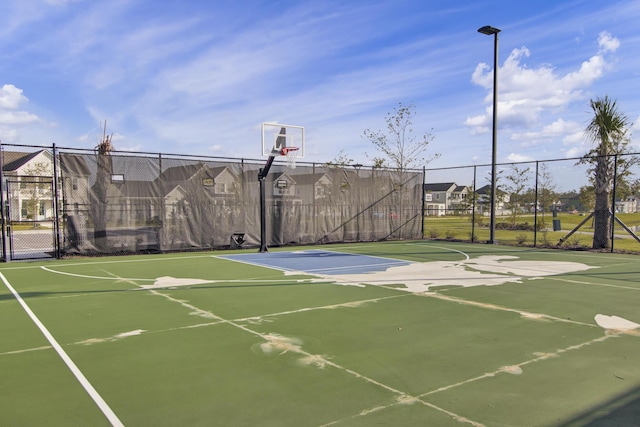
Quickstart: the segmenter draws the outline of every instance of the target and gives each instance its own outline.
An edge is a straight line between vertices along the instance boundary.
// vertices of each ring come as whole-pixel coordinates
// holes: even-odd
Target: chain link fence
[[[46,216],[61,229],[57,246],[61,255],[78,254],[82,255],[182,251],[258,246],[261,238],[261,216],[258,174],[263,162],[256,160],[234,159],[142,153],[111,152],[108,156],[92,151],[53,147],[47,149],[58,183],[53,203],[57,208]],[[266,233],[268,246],[277,246],[422,238],[422,171],[402,172],[361,167],[300,164],[294,169],[275,163],[266,179]],[[5,226],[3,236],[10,236],[11,225],[21,220],[19,211],[16,215],[4,215]],[[1,146],[7,158],[16,149],[26,147],[5,145]],[[18,182],[25,179],[5,166],[5,173]],[[4,192],[6,198],[14,197]]]
[[[81,149],[1,144],[0,152],[3,156],[3,257],[11,258],[10,249],[19,247],[23,257],[30,257],[29,253],[50,256],[111,254],[203,250],[260,246],[261,232],[259,173],[264,164],[261,160],[219,158],[148,153],[112,152],[108,155]],[[284,162],[275,162],[266,179],[266,237],[268,246],[300,245],[428,238],[487,243],[491,232],[491,165],[481,165],[400,171],[352,165],[326,165],[299,162],[297,168],[288,168]],[[590,249],[593,238],[595,192],[590,164],[572,159],[497,164],[494,234],[497,243],[525,246]],[[610,158],[616,168],[608,195],[611,207],[611,250],[640,252],[640,200],[638,190],[639,167],[633,155]],[[14,234],[26,227],[32,239],[46,239],[25,249],[14,243],[28,241],[27,237]],[[27,167],[40,172],[39,176],[21,175],[18,159],[34,163]],[[29,182],[37,183],[37,197],[28,194]],[[626,164],[624,172],[618,165]],[[45,191],[43,182],[50,183]]]
[[[495,203],[495,242],[514,245],[542,247],[557,247],[571,249],[592,249],[596,190],[593,183],[593,172],[590,163],[581,163],[579,158],[498,164]],[[485,242],[490,240],[491,164],[464,167],[425,169],[425,238]],[[609,205],[611,250],[640,252],[640,243],[636,234],[640,231],[640,168],[635,160],[639,154],[612,156],[608,159],[614,166],[608,191]],[[625,169],[618,166],[624,163]]]

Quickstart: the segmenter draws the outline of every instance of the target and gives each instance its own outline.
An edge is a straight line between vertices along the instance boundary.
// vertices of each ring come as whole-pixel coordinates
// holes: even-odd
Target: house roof
[[[483,194],[490,195],[491,193],[491,187],[490,185],[486,185],[482,187],[477,189],[476,188],[476,193],[481,195]]]
[[[172,167],[165,170],[161,173],[159,179],[166,182],[184,181],[188,181],[190,179],[199,171],[205,166],[204,163],[197,163],[195,164],[190,164]]]
[[[59,158],[60,158],[60,165],[63,172],[83,176],[87,176],[92,175],[90,171],[84,156],[80,155],[72,154],[61,154]]]
[[[268,175],[266,181],[269,182],[275,183],[280,180],[285,179],[292,183],[297,184],[297,180],[296,180],[290,175],[286,172],[281,172],[283,173]]]
[[[188,181],[202,171],[206,171],[205,176],[212,178],[216,177],[225,170],[230,168],[226,166],[221,166],[211,167],[204,163],[200,162],[200,163],[177,166],[168,168],[161,173],[159,179],[166,182],[173,182]]]
[[[490,196],[491,194],[491,185],[488,184],[476,190],[476,194],[481,195],[485,195]],[[498,196],[507,194],[507,193],[499,188],[496,188],[496,193]]]
[[[428,183],[424,184],[424,190],[427,191],[448,191],[452,189],[452,187],[457,187],[455,183],[451,182],[447,182],[445,183]]]
[[[2,170],[8,172],[15,171],[46,150],[42,150],[31,153],[20,152],[10,151],[2,151]]]

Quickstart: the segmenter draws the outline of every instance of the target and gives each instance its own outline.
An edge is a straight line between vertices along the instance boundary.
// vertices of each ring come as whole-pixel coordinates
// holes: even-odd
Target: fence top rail
[[[568,161],[578,161],[584,159],[582,158],[595,159],[604,157],[629,156],[640,156],[640,152],[635,152],[631,153],[615,153],[608,155],[603,155],[579,157],[574,157],[555,159],[534,160],[515,162],[510,162],[496,163],[497,166],[517,165],[524,164],[546,163]],[[476,167],[492,167],[491,162],[486,164],[480,164],[456,166],[446,166],[434,168],[425,168],[425,172],[433,171],[457,169],[466,169]]]
[[[178,159],[182,158],[211,160],[244,163],[264,164],[264,160],[251,158],[201,155],[173,153],[166,153],[137,151],[113,150],[111,153],[127,156],[137,157],[152,156],[164,159]],[[586,156],[565,158],[495,163],[499,166],[544,163],[567,161],[578,161],[584,158],[596,159],[601,157],[622,156],[640,156],[640,152],[632,153],[614,153],[610,155]],[[25,144],[4,143],[0,141],[0,150],[4,150],[4,147],[34,148],[42,150],[62,151],[92,153],[96,153],[96,148],[85,148],[56,146],[55,143],[50,146]],[[297,164],[312,167],[356,167],[365,169],[393,171],[398,168],[379,168],[372,165],[348,164],[343,164],[335,165],[328,162],[321,163],[317,162],[306,162],[302,161]],[[424,172],[457,169],[464,169],[476,167],[492,167],[491,163],[482,164],[447,166],[432,168],[407,168],[403,170],[406,172]],[[276,160],[276,164],[286,165],[286,161],[280,161]]]
[[[260,165],[264,164],[264,159],[259,159],[239,157],[233,157],[170,153],[149,152],[141,151],[111,150],[110,153],[124,156],[139,157],[151,157],[165,159],[188,159],[217,161],[256,164]],[[0,143],[0,151],[7,147],[33,148],[58,152],[82,153],[89,154],[96,154],[96,148],[86,148],[58,146],[54,144],[50,146],[7,143]],[[318,162],[308,162],[300,161],[296,164],[312,167],[325,167],[329,168],[336,167],[340,167],[344,168],[353,167],[375,170],[392,171],[397,170],[394,168],[380,168],[373,166],[363,166],[359,164],[344,164],[334,165],[327,162],[322,163]],[[422,172],[422,168],[406,168],[404,172]],[[275,164],[286,165],[286,160],[275,160]]]

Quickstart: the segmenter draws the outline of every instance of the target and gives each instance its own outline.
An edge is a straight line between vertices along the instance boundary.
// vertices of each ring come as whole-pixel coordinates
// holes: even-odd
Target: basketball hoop
[[[290,169],[295,169],[296,165],[296,159],[297,161],[299,147],[283,147],[281,150],[281,155],[286,157],[287,165]]]

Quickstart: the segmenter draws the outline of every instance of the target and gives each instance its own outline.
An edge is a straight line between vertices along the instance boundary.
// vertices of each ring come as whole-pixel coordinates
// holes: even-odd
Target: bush
[[[457,233],[453,230],[447,230],[446,233],[446,239],[451,240],[453,240],[455,237]]]
[[[438,238],[440,234],[438,230],[435,228],[431,228],[429,231],[429,237],[433,239],[437,239]]]
[[[548,231],[544,230],[546,231],[542,231],[542,237],[540,241],[540,245],[543,247],[551,247],[553,246],[550,240],[548,235]]]
[[[534,231],[535,227],[539,232],[543,228],[542,223],[538,223],[536,228],[535,226],[526,222],[522,223],[518,223],[512,224],[513,223],[499,222],[501,223],[496,223],[495,228],[500,230],[525,231]]]
[[[523,234],[519,234],[517,235],[516,236],[516,240],[518,244],[519,245],[523,245],[527,240],[527,236]]]

